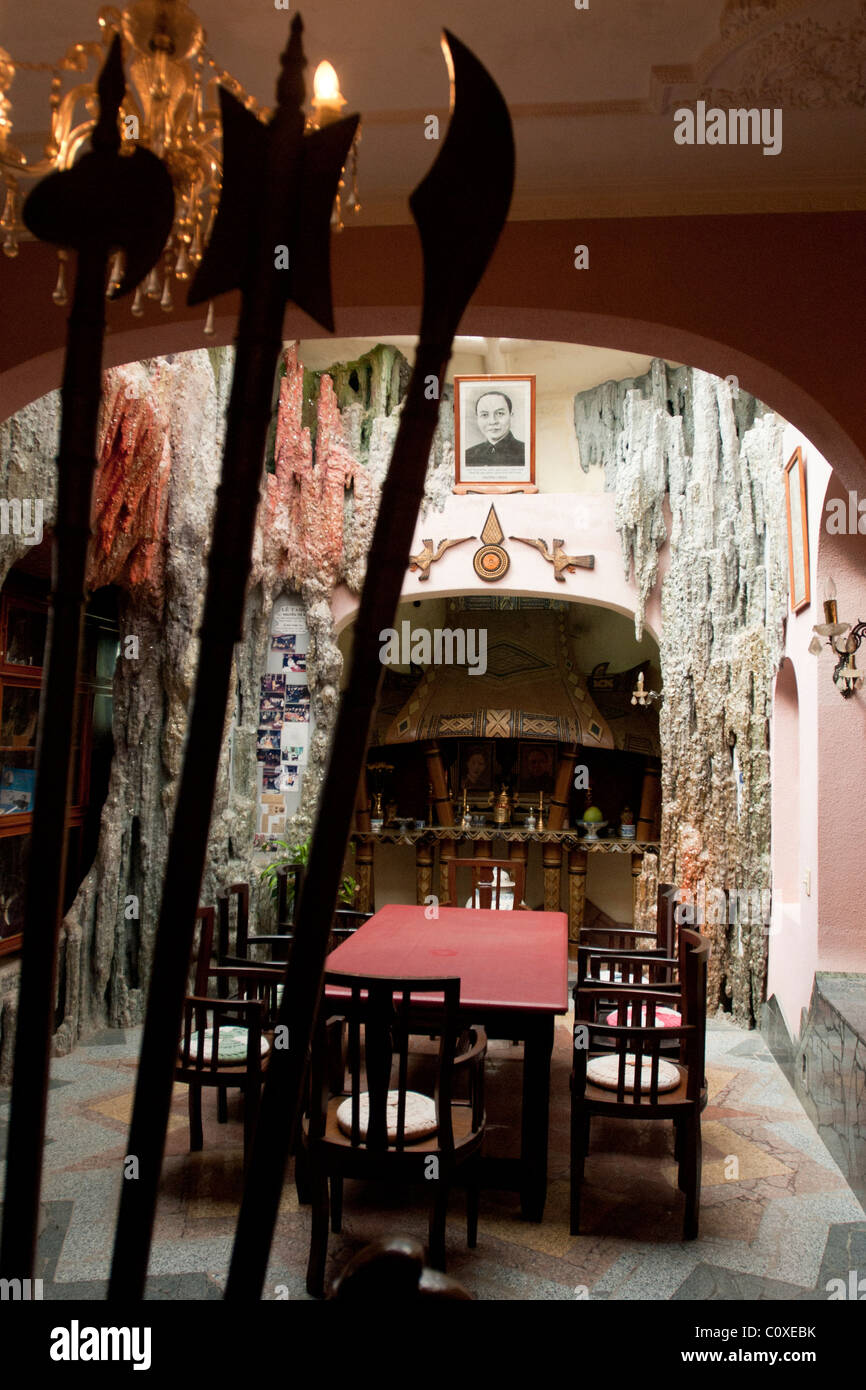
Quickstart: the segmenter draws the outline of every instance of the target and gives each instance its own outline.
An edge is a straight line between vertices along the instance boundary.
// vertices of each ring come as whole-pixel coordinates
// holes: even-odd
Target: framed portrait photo
[[[499,376],[458,376],[454,378],[455,435],[455,492],[535,492],[535,376],[523,375]]]
[[[557,744],[553,742],[522,742],[519,746],[518,773],[518,795],[525,796],[540,793],[553,793],[557,760]]]
[[[466,741],[461,744],[458,777],[460,795],[465,789],[471,797],[474,793],[487,793],[493,789],[494,751],[492,741],[481,741]]]
[[[798,446],[785,466],[785,477],[789,562],[789,590],[791,611],[797,613],[810,605],[810,584],[808,526],[806,502],[805,466],[802,449]]]

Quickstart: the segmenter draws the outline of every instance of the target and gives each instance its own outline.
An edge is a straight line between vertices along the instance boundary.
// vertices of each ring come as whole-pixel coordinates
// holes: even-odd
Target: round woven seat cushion
[[[248,1052],[248,1031],[245,1027],[227,1025],[220,1028],[218,1062],[222,1064],[246,1063]],[[207,1063],[211,1062],[213,1055],[213,1028],[204,1029],[203,1060]],[[193,1031],[190,1040],[190,1060],[197,1060],[199,1035],[197,1031]],[[262,1057],[269,1051],[270,1042],[263,1036],[259,1044]]]
[[[619,1055],[610,1055],[594,1059],[587,1064],[587,1080],[593,1084],[605,1089],[617,1090],[619,1071]],[[675,1090],[680,1083],[680,1073],[677,1067],[660,1058],[658,1072],[658,1092]],[[625,1070],[625,1090],[633,1092],[635,1081],[635,1059],[633,1054],[627,1054]],[[651,1083],[651,1064],[649,1059],[643,1059],[641,1085],[641,1092],[649,1092]]]
[[[418,1142],[435,1134],[437,1129],[436,1108],[433,1098],[414,1092],[406,1092],[406,1102],[404,1136],[407,1143]],[[387,1128],[389,1141],[396,1141],[399,1091],[389,1091],[387,1105]],[[346,1136],[351,1136],[352,1122],[352,1100],[349,1096],[339,1106],[336,1113],[337,1124]],[[359,1098],[359,1122],[361,1139],[366,1139],[369,1115],[369,1094],[363,1091]]]
[[[655,1017],[655,1026],[665,1028],[679,1028],[682,1024],[682,1017],[680,1013],[672,1009],[656,1008]],[[628,1017],[627,1021],[630,1026],[647,1026],[644,1021],[646,1017],[646,1010],[645,1005],[641,1011],[641,1016],[639,1024],[634,1024],[632,1016],[634,1012],[633,1007],[628,1010]],[[618,1017],[616,1009],[605,1018],[606,1025],[617,1026]]]

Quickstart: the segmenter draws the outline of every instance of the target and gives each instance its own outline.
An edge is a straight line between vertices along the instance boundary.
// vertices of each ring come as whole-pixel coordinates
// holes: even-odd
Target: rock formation
[[[105,373],[88,589],[117,586],[122,641],[114,679],[114,753],[96,855],[64,920],[59,955],[56,1052],[67,1052],[82,1035],[105,1024],[130,1026],[143,1018],[167,847],[198,654],[197,638],[233,358],[232,349],[191,352]],[[286,593],[302,597],[311,636],[308,673],[316,725],[302,808],[292,832],[302,839],[312,826],[337,708],[342,659],[334,635],[330,599],[337,584],[359,591],[410,368],[397,349],[379,347],[358,363],[335,367],[336,388],[329,374],[305,374],[293,347],[284,353],[272,443],[263,480],[242,641],[236,649],[235,677],[214,803],[202,902],[209,902],[232,881],[247,880],[257,889],[255,752],[259,688],[274,601]],[[55,391],[0,425],[0,472],[5,497],[42,498],[46,531],[55,523],[59,395]],[[442,506],[454,453],[450,410],[445,406],[432,453],[428,503]],[[11,1073],[17,963],[0,966],[0,1080]],[[29,547],[11,535],[0,550],[0,581]],[[123,637],[138,637],[138,657],[126,658]],[[252,911],[269,906],[256,890]]]
[[[712,888],[738,891],[736,921],[704,921],[702,928],[713,940],[708,999],[747,1024],[753,1023],[763,996],[767,942],[763,918],[771,882],[769,725],[773,678],[781,656],[788,596],[781,420],[743,392],[706,373],[657,361],[643,378],[603,385],[575,397],[575,420],[582,468],[604,467],[606,488],[616,491],[616,516],[628,575],[633,565],[639,598],[635,632],[641,634],[645,601],[657,579],[658,553],[667,536],[663,505],[670,502],[670,566],[662,586],[660,653],[664,697],[660,712],[663,814],[660,877],[691,893],[697,917]],[[742,780],[739,811],[734,776],[734,751]],[[640,890],[647,908],[655,901],[654,883]]]

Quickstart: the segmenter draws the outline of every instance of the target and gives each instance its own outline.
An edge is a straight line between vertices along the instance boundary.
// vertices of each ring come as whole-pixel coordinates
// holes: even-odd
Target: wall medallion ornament
[[[504,577],[510,567],[510,557],[501,543],[505,538],[496,513],[495,507],[491,505],[481,536],[484,545],[476,551],[473,557],[473,566],[478,577],[487,582],[494,582]]]
[[[565,573],[574,573],[578,567],[594,570],[595,559],[594,555],[570,555],[565,552],[565,540],[554,538],[552,553],[548,548],[547,543],[542,539],[533,539],[511,536],[510,539],[532,547],[539,551],[545,560],[553,565],[555,579],[559,582],[565,583]]]
[[[430,579],[430,566],[437,562],[450,548],[478,538],[471,536],[463,538],[442,540],[434,552],[432,539],[422,539],[422,549],[419,553],[410,556],[409,571],[413,573],[420,570],[419,583]]]

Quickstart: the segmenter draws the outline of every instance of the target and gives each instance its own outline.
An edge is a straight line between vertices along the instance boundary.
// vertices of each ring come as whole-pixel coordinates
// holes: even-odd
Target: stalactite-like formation
[[[54,1048],[65,1053],[86,1033],[107,1023],[128,1027],[142,1019],[171,820],[198,652],[197,638],[233,358],[232,349],[215,349],[117,368],[105,374],[88,588],[117,585],[122,638],[138,637],[138,656],[127,658],[123,641],[114,677],[114,753],[96,855],[64,920],[59,967],[60,1020]],[[312,826],[339,698],[342,659],[335,637],[330,601],[337,584],[359,592],[410,368],[397,349],[380,346],[358,363],[337,365],[332,374],[305,375],[294,348],[285,352],[273,436],[273,458],[265,473],[245,612],[244,639],[236,649],[234,709],[228,710],[201,901],[209,902],[232,881],[246,880],[259,889],[254,851],[258,698],[274,603],[285,592],[301,595],[311,636],[308,675],[316,722],[301,811],[290,831],[302,839]],[[55,391],[0,425],[0,469],[5,497],[43,500],[45,530],[54,522],[59,395]],[[450,401],[444,401],[431,455],[426,504],[440,507],[452,484],[453,428]],[[0,968],[0,1079],[9,1071],[15,1011],[15,965]],[[0,579],[29,548],[26,540],[11,534],[0,550]],[[267,903],[254,891],[253,912]],[[304,416],[315,415],[313,441]]]
[[[93,518],[94,537],[87,588],[117,585],[121,636],[139,639],[129,648],[123,640],[114,676],[113,757],[96,855],[65,918],[58,969],[58,997],[62,1015],[54,1042],[57,1052],[68,1051],[83,1033],[108,1023],[124,1026],[141,1021],[169,831],[198,645],[197,636],[232,354],[224,353],[216,376],[205,351],[149,365],[138,364],[105,373]],[[0,470],[19,495],[42,499],[46,531],[54,524],[59,397],[53,392],[0,426]],[[230,850],[252,841],[254,799],[241,835],[243,802],[229,809],[225,758],[213,821],[213,850],[204,899],[246,867]],[[11,1028],[4,1009],[0,1053],[3,1070],[11,1064]],[[25,543],[10,537],[14,544],[2,547],[3,571],[24,552]]]
[[[155,408],[149,377],[141,365],[134,364],[126,368],[105,372],[99,443],[99,464],[94,490],[93,523],[94,534],[87,585],[92,590],[113,582],[129,589],[146,584],[157,594],[162,591],[165,525],[171,457],[168,424],[164,412]]]
[[[306,374],[293,346],[284,352],[273,444],[273,471],[267,470],[254,559],[253,581],[261,586],[263,609],[267,614],[280,591],[287,587],[302,595],[311,642],[307,674],[316,729],[304,778],[302,808],[292,822],[290,834],[303,839],[312,828],[338,706],[342,659],[337,643],[331,610],[332,591],[341,583],[357,594],[363,586],[381,490],[399,425],[401,407],[410,374],[408,362],[395,348],[380,345],[355,363],[336,364],[329,373]],[[453,415],[450,388],[446,390],[431,453],[424,507],[441,508],[453,482]]]
[[[661,662],[664,697],[660,713],[663,800],[661,878],[687,890],[713,944],[709,983],[710,1001],[728,1007],[739,1021],[754,1023],[763,995],[766,954],[764,918],[771,884],[769,728],[773,677],[781,656],[787,593],[782,465],[782,421],[729,383],[689,368],[670,369],[657,360],[645,378],[609,384],[575,397],[575,416],[583,468],[604,465],[606,486],[617,490],[616,512],[627,568],[633,564],[640,600],[635,626],[641,631],[644,602],[656,580],[658,553],[666,533],[662,509],[667,491],[671,510],[670,566],[662,586]],[[713,889],[737,893],[735,912],[712,912]],[[734,777],[734,749],[742,781],[739,802]]]

